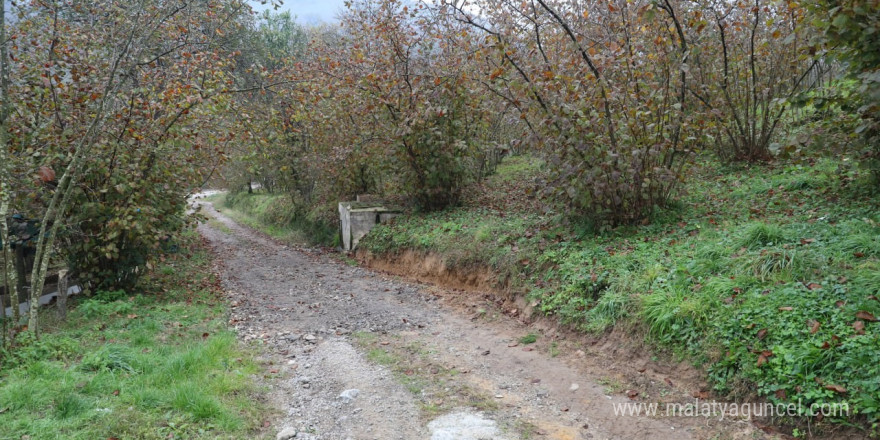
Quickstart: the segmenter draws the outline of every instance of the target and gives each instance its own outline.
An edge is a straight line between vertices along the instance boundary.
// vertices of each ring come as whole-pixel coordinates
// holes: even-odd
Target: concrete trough
[[[386,222],[399,215],[401,211],[390,208],[378,203],[351,201],[339,203],[340,222],[343,250],[348,251],[355,249],[360,240],[374,227],[378,224]]]

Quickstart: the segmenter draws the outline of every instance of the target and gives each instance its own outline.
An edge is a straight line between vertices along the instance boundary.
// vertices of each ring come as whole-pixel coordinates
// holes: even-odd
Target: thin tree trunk
[[[13,311],[14,319],[13,324],[17,326],[19,289],[20,284],[15,268],[8,222],[10,211],[12,185],[8,147],[8,117],[10,113],[10,107],[8,73],[8,62],[6,24],[6,1],[1,1],[0,6],[0,101],[2,105],[0,109],[0,239],[3,243],[3,267],[6,292],[9,296]],[[6,325],[5,307],[0,300],[0,308],[3,312],[4,330],[4,342]]]
[[[66,320],[67,312],[68,286],[68,269],[59,270],[58,279],[58,285],[57,310],[59,318],[63,321]]]
[[[117,77],[122,61],[128,56],[134,40],[136,29],[133,29],[121,51],[116,57],[108,73],[108,80],[104,88],[104,92],[99,104],[95,111],[95,116],[83,137],[79,141],[74,150],[73,156],[60,180],[42,220],[40,237],[37,242],[33,268],[31,272],[31,286],[30,297],[32,306],[29,310],[28,328],[35,336],[39,337],[38,316],[38,301],[45,283],[45,278],[53,251],[55,239],[64,214],[67,210],[83,163],[94,142],[96,134],[106,115],[106,107],[110,97],[115,95],[118,86]],[[138,11],[135,23],[139,18],[142,11]]]

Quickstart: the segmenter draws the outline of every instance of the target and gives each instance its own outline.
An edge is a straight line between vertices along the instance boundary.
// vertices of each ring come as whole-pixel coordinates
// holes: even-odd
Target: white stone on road
[[[431,440],[505,440],[494,421],[486,418],[479,414],[463,412],[459,412],[442,416],[429,423],[428,427],[431,433]]]

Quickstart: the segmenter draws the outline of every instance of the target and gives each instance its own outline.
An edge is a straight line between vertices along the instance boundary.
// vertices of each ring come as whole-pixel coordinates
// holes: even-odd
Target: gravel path
[[[271,376],[267,381],[272,401],[282,411],[271,433],[281,439],[354,439],[511,440],[523,438],[573,439],[638,439],[759,438],[761,433],[745,421],[714,423],[710,419],[616,416],[613,405],[631,402],[623,395],[612,393],[570,359],[557,358],[515,343],[528,329],[504,316],[494,321],[466,317],[444,305],[440,296],[422,286],[345,264],[319,250],[287,246],[238,224],[203,202],[203,212],[215,219],[198,227],[217,255],[217,265],[232,305],[231,322],[243,339],[261,341]]]

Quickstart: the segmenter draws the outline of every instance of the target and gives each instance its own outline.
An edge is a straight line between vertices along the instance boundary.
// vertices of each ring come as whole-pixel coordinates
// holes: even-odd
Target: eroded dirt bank
[[[239,225],[205,204],[204,212],[217,220],[199,227],[217,254],[218,269],[233,304],[231,321],[243,338],[262,341],[270,375],[266,382],[280,414],[271,429],[271,437],[306,439],[508,439],[533,438],[564,439],[666,439],[761,438],[765,435],[748,421],[690,417],[616,415],[615,405],[679,398],[692,401],[687,391],[672,384],[648,384],[657,380],[647,366],[615,365],[592,355],[590,348],[561,340],[552,342],[544,334],[537,345],[518,342],[528,331],[517,319],[490,310],[461,308],[461,295],[479,295],[469,291],[447,296],[437,288],[403,281],[391,276],[343,264],[320,251],[286,246]],[[627,397],[619,391],[618,373],[620,369],[644,369],[647,390],[666,390],[667,395]]]

